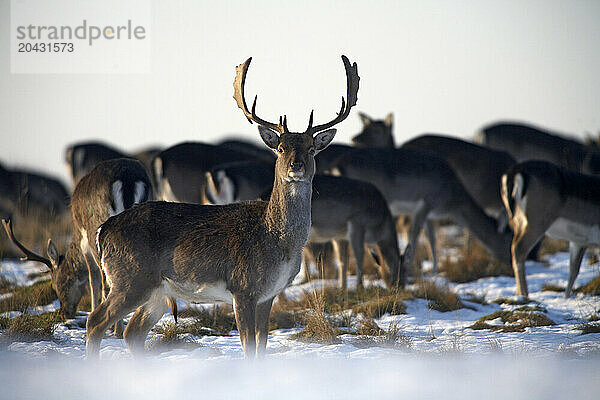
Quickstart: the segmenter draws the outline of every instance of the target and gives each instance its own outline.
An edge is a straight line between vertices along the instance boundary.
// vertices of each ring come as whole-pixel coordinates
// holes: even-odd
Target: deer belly
[[[424,200],[412,201],[404,201],[394,200],[389,203],[390,210],[393,216],[413,215],[424,206]]]
[[[265,289],[259,298],[258,303],[261,303],[270,299],[276,296],[283,291],[300,271],[300,261],[296,262],[290,262],[282,265],[277,269],[277,273],[271,280],[267,282]]]
[[[342,227],[332,227],[330,226],[326,228],[318,227],[313,224],[311,227],[309,242],[314,243],[325,243],[335,239],[347,239],[347,226],[345,225]]]
[[[233,304],[233,294],[228,290],[224,281],[221,281],[206,283],[200,285],[189,283],[179,283],[165,277],[165,284],[167,295],[183,300],[195,303],[203,303],[222,302],[230,304]]]
[[[546,235],[553,238],[570,241],[584,245],[596,245],[600,243],[600,225],[587,225],[572,221],[562,218],[558,218],[550,227],[547,231]]]

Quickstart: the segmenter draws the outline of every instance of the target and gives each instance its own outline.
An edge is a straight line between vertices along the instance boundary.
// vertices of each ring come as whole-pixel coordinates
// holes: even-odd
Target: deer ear
[[[55,268],[59,266],[60,262],[60,256],[57,248],[53,241],[49,238],[47,249],[47,253],[49,258],[51,262],[55,267]]]
[[[368,126],[372,121],[370,117],[364,113],[360,112],[358,112],[358,115],[363,125],[364,126]]]
[[[389,113],[386,117],[384,121],[384,123],[387,127],[391,127],[393,123],[393,113]]]
[[[314,138],[314,144],[316,152],[318,152],[326,148],[330,143],[333,139],[337,131],[335,128],[333,128],[318,133]]]
[[[280,141],[279,137],[276,132],[275,132],[268,128],[258,125],[258,128],[260,136],[267,146],[274,150],[278,148]]]

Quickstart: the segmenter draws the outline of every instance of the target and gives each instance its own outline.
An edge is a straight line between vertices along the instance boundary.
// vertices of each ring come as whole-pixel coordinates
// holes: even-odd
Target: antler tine
[[[283,127],[284,133],[289,133],[289,131],[287,125],[287,115],[284,115],[283,120]]]
[[[309,118],[308,126],[306,131],[309,132],[311,130],[313,123],[313,121],[314,109],[312,109]]]
[[[247,72],[252,59],[252,56],[243,63],[236,67],[236,76],[234,82],[234,98],[238,106],[243,112],[250,123],[255,122],[260,125],[267,127],[277,132],[281,133],[285,133],[284,127],[281,123],[277,124],[266,121],[257,116],[255,111],[256,109],[257,95],[254,99],[251,112],[249,111],[245,100],[244,89]]]
[[[25,256],[20,259],[23,260],[27,260],[39,262],[44,263],[51,271],[54,268],[50,260],[46,258],[40,256],[36,254],[29,250],[16,239],[13,232],[12,223],[10,219],[3,219],[2,223],[7,234],[9,238],[21,251]]]
[[[356,62],[351,65],[348,58],[344,55],[342,55],[342,59],[345,68],[347,80],[347,95],[345,100],[342,96],[342,103],[340,111],[336,117],[330,122],[312,127],[310,125],[306,132],[308,134],[314,134],[329,128],[343,121],[349,114],[352,107],[356,104],[360,78],[358,75]]]

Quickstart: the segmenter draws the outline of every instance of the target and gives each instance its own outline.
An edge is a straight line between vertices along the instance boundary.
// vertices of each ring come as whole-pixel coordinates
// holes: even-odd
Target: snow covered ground
[[[515,289],[514,279],[509,277],[484,278],[474,282],[448,285],[472,308],[443,313],[429,309],[427,300],[419,299],[406,301],[407,314],[394,316],[387,315],[375,321],[385,330],[393,323],[400,328],[402,344],[392,347],[363,346],[355,335],[343,335],[338,345],[309,344],[289,339],[298,329],[284,329],[272,331],[269,338],[267,359],[243,363],[241,346],[236,331],[230,336],[188,337],[194,348],[149,353],[145,361],[132,360],[124,342],[108,334],[103,341],[99,364],[85,362],[85,315],[56,327],[53,341],[28,343],[15,341],[0,355],[0,398],[111,398],[188,398],[202,396],[213,398],[231,398],[239,395],[260,399],[283,398],[397,398],[401,396],[459,399],[470,398],[598,398],[600,385],[600,333],[582,335],[577,326],[588,321],[590,316],[600,311],[600,298],[579,294],[566,300],[561,293],[542,291],[542,284],[550,283],[565,287],[568,271],[568,253],[557,253],[548,259],[549,266],[527,262],[527,277],[533,306],[537,305],[547,310],[546,315],[557,325],[528,328],[523,332],[502,333],[467,328],[481,317],[500,310],[513,309],[519,306],[491,303],[496,298],[513,296]],[[31,263],[3,262],[0,271],[16,283],[32,284],[30,277],[38,267]],[[600,274],[600,264],[590,265],[584,260],[575,287],[585,284]],[[289,297],[334,282],[314,281],[308,284],[289,287],[286,292]],[[489,302],[484,305],[466,301],[472,297],[484,298]],[[172,322],[172,315],[166,314],[160,323]],[[46,311],[60,306],[56,302],[42,309]],[[152,332],[148,340],[156,340],[158,334]]]

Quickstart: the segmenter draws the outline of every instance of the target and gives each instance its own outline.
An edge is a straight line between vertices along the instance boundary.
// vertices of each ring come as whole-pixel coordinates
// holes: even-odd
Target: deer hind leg
[[[570,297],[572,293],[572,289],[577,276],[579,272],[581,263],[586,250],[586,247],[570,241],[569,247],[570,255],[569,270],[569,274],[568,283],[565,292],[565,297]]]
[[[88,276],[90,288],[91,308],[93,312],[101,301],[101,298],[104,294],[104,276],[92,254],[86,229],[81,228],[80,231],[81,236],[80,239],[80,249],[88,269]]]
[[[340,241],[335,240],[331,242],[333,249],[336,261],[338,268],[338,287],[344,290],[348,289],[347,288],[347,272],[349,261],[348,248]]]
[[[256,353],[257,357],[262,357],[265,355],[269,329],[269,321],[270,313],[273,301],[273,298],[257,305],[256,310],[256,325],[255,329],[257,346]]]
[[[409,231],[409,238],[407,245],[411,245],[405,252],[406,261],[406,265],[410,266],[413,270],[415,267],[415,263],[414,256],[417,248],[418,242],[418,238],[422,228],[425,223],[430,210],[422,200],[419,205],[415,211],[412,217],[412,222]]]
[[[163,287],[159,287],[154,290],[147,301],[137,309],[127,326],[124,333],[124,338],[127,345],[132,354],[137,357],[143,355],[145,342],[147,335],[150,330],[161,318],[169,308],[169,298],[165,295]]]
[[[356,264],[357,289],[362,289],[363,285],[363,265],[364,255],[365,235],[365,231],[363,226],[359,224],[355,223],[350,223],[348,230],[349,241],[353,252]]]
[[[127,315],[134,307],[130,307],[125,302],[123,296],[109,295],[106,300],[101,303],[88,317],[86,324],[87,339],[86,342],[86,353],[88,358],[93,359],[98,358],[101,341],[107,328]]]
[[[424,232],[428,240],[430,247],[431,255],[433,266],[433,272],[438,272],[438,261],[436,247],[435,227],[432,220],[426,219],[424,226]]]
[[[236,322],[245,358],[254,358],[257,352],[256,345],[256,316],[257,302],[253,297],[241,294],[234,294],[233,299]]]

